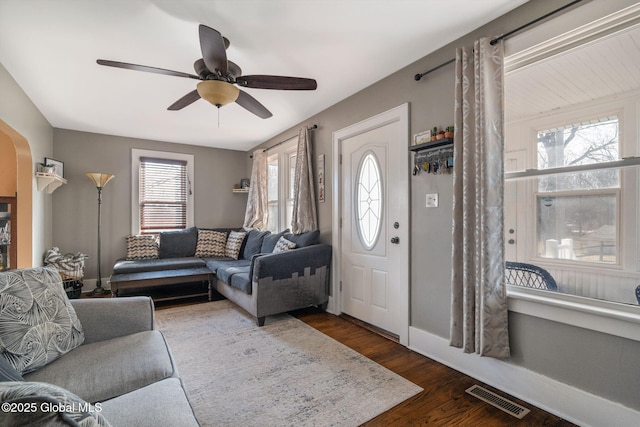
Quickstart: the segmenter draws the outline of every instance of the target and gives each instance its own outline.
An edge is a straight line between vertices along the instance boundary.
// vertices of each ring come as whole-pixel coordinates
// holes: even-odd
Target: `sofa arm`
[[[154,304],[150,297],[138,297],[77,299],[70,300],[84,331],[85,339],[84,344],[106,340],[139,332],[152,330],[154,325]]]
[[[262,278],[271,277],[275,280],[290,278],[296,271],[300,276],[304,275],[305,269],[310,268],[313,274],[316,268],[325,267],[329,268],[331,263],[332,247],[327,244],[319,244],[273,254],[267,254],[252,258],[251,275],[251,281],[256,282]]]

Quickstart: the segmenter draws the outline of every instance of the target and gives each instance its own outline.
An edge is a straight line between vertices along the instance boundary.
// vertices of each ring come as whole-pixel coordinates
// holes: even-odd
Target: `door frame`
[[[340,315],[342,311],[340,280],[342,271],[341,261],[342,247],[341,243],[342,229],[341,223],[342,203],[342,171],[341,158],[343,141],[369,131],[399,121],[402,134],[401,138],[405,143],[402,149],[407,149],[409,142],[409,103],[404,104],[341,129],[333,132],[332,137],[332,242],[333,247],[331,280],[332,284],[329,306],[329,310],[336,315]],[[406,189],[407,210],[405,217],[401,219],[406,225],[408,238],[404,249],[406,253],[407,265],[406,283],[401,288],[401,307],[402,325],[399,340],[400,344],[408,346],[409,333],[410,305],[410,250],[411,246],[410,237],[410,180],[406,180],[409,184]],[[390,165],[390,167],[406,167],[406,175],[409,176],[409,161],[408,154],[404,165]]]

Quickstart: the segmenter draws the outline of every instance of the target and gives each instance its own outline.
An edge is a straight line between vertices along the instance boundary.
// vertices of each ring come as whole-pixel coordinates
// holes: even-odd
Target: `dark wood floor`
[[[399,344],[346,319],[312,309],[291,313],[297,318],[423,388],[422,392],[364,424],[364,426],[512,426],[573,426],[573,424],[479,382],[472,378],[412,351]],[[476,383],[494,392],[531,410],[522,420],[516,418],[466,393],[465,390]]]

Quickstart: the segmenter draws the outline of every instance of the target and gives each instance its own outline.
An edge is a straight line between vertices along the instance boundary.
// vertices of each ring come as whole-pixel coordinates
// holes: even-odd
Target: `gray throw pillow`
[[[7,381],[24,381],[23,377],[20,374],[6,359],[4,356],[0,355],[0,382]]]
[[[289,232],[284,234],[284,237],[288,240],[294,242],[300,248],[309,246],[314,245],[319,243],[319,235],[320,233],[318,229],[313,231],[306,232],[299,234],[293,234]]]
[[[184,230],[162,232],[160,233],[159,258],[192,257],[195,255],[198,237],[198,231],[196,227],[191,227]]]
[[[0,382],[0,401],[2,405],[1,420],[0,424],[10,426],[41,426],[108,427],[111,426],[100,413],[102,409],[100,402],[93,405],[88,403],[74,394],[60,387],[51,384],[38,382]]]
[[[0,352],[13,367],[23,375],[33,371],[53,361],[81,344],[84,340],[83,330],[74,310],[64,290],[61,277],[55,267],[38,267],[0,273],[0,347]]]
[[[260,253],[264,238],[269,234],[269,231],[260,231],[255,229],[249,231],[245,240],[242,259],[251,259],[253,255]]]

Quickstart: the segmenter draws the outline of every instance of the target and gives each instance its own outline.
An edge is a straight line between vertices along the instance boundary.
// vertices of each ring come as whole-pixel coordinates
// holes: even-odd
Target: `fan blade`
[[[207,67],[212,73],[216,70],[226,75],[228,67],[224,40],[221,34],[217,31],[200,23],[199,30],[200,43],[203,59]]]
[[[200,99],[200,97],[196,89],[188,93],[184,96],[168,107],[168,110],[174,111],[179,110],[187,106]]]
[[[239,95],[235,102],[252,113],[264,119],[271,117],[272,113],[268,110],[259,102],[249,94],[241,90],[240,89]]]
[[[95,62],[100,65],[139,71],[148,72],[173,76],[189,78],[200,80],[200,77],[192,74],[152,67],[121,62],[99,59]]]
[[[244,87],[252,88],[269,89],[292,90],[315,90],[317,87],[317,82],[313,79],[293,77],[262,75],[249,75],[236,78],[236,83]]]

